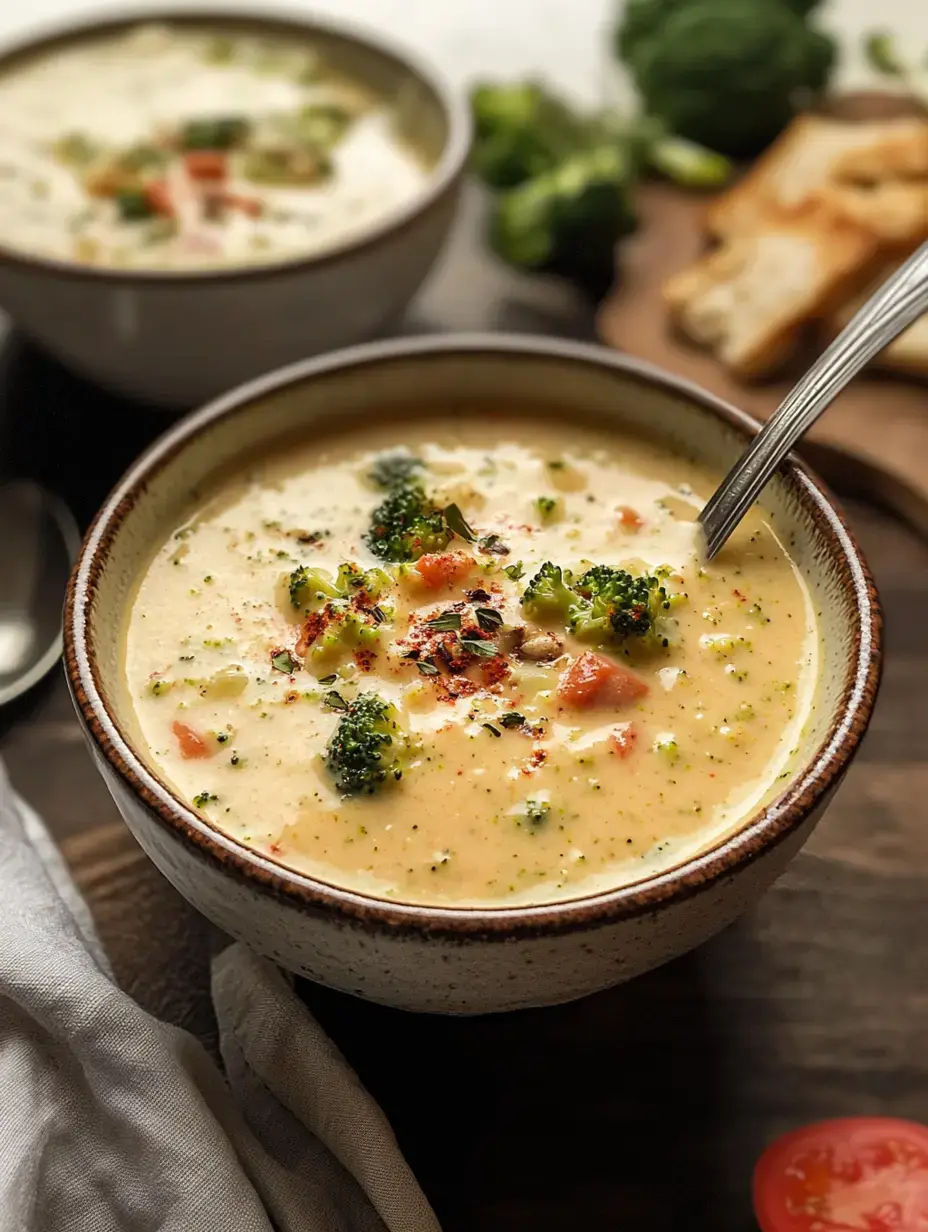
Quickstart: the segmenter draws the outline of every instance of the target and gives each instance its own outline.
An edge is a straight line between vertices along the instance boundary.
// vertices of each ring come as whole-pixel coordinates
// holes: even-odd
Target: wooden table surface
[[[304,996],[384,1107],[447,1232],[546,1232],[575,1228],[662,1232],[747,1232],[751,1225],[748,1189],[752,1162],[770,1137],[804,1120],[841,1114],[884,1113],[928,1120],[928,676],[928,547],[895,519],[855,503],[851,516],[877,575],[888,615],[888,651],[883,690],[869,737],[831,811],[789,871],[750,915],[700,950],[622,988],[561,1008],[473,1020],[410,1016],[307,986]],[[60,673],[24,702],[0,714],[0,749],[16,785],[46,818],[89,900],[118,977],[146,1008],[194,1031],[210,1046],[213,1027],[205,985],[212,933],[145,860],[122,823],[85,750]],[[14,338],[0,358],[0,464],[4,473],[31,473],[62,493],[85,523],[125,464],[164,422],[159,417],[93,391]],[[489,270],[482,286],[459,281],[470,242],[466,232],[422,304],[416,326],[499,324],[587,333],[589,319],[561,290],[531,287]]]

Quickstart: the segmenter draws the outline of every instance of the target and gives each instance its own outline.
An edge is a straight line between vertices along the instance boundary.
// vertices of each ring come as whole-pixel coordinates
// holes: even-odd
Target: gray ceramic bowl
[[[452,223],[470,147],[470,120],[468,102],[435,69],[386,38],[342,24],[255,7],[249,9],[159,9],[69,23],[0,51],[0,74],[17,63],[73,43],[148,22],[278,33],[315,41],[333,63],[387,95],[402,97],[399,124],[431,169],[425,188],[408,205],[387,213],[367,229],[316,255],[265,265],[214,270],[154,272],[110,269],[52,260],[0,246],[0,304],[26,333],[78,372],[114,390],[169,406],[191,406],[284,363],[373,337],[400,316],[425,279],[445,241]]]
[[[195,489],[220,468],[252,454],[288,432],[312,433],[315,424],[417,407],[427,414],[447,405],[531,408],[642,430],[724,471],[758,427],[750,418],[690,385],[612,352],[565,342],[488,336],[407,340],[371,345],[300,364],[246,386],[180,422],[142,456],[108,499],[86,540],[69,592],[65,622],[66,664],[71,688],[96,761],[130,829],[167,878],[211,920],[291,970],[357,995],[413,1010],[474,1013],[561,1002],[619,983],[695,946],[718,931],[759,898],[808,837],[859,746],[875,700],[880,670],[880,612],[869,574],[839,511],[801,464],[788,461],[763,496],[809,579],[823,624],[822,671],[816,710],[784,788],[728,839],[680,866],[621,889],[569,902],[532,908],[444,909],[390,903],[329,886],[275,864],[218,832],[171,791],[146,757],[123,681],[120,634],[139,574]]]

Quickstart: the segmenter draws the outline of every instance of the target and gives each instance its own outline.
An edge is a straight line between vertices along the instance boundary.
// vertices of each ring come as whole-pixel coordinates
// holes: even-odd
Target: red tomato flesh
[[[175,720],[172,725],[172,730],[179,744],[181,755],[184,759],[200,759],[210,757],[215,750],[193,729],[186,724]]]
[[[633,703],[648,693],[648,685],[630,669],[613,660],[591,652],[586,652],[572,661],[561,677],[558,690],[560,698],[567,704],[580,709],[608,707],[616,708]]]
[[[415,566],[426,586],[432,589],[440,589],[450,585],[468,574],[473,568],[475,563],[472,557],[461,551],[437,554],[425,554],[418,559]]]
[[[755,1213],[762,1232],[928,1232],[928,1127],[904,1120],[865,1117],[839,1119],[811,1125],[788,1134],[771,1145],[760,1158],[754,1172],[753,1194]]]

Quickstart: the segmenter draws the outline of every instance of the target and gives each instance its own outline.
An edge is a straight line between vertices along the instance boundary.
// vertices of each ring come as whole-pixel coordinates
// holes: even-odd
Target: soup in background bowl
[[[413,1009],[474,1013],[565,1000],[628,978],[707,938],[762,893],[808,834],[855,751],[872,707],[879,671],[879,613],[865,567],[839,516],[805,471],[788,463],[718,560],[704,563],[694,516],[755,425],[745,417],[680,382],[601,350],[548,341],[456,339],[382,344],[299,366],[236,393],[180,424],[138,462],[99,516],[71,584],[67,622],[69,678],[106,779],[128,823],[159,867],[209,918],[291,969],[362,996]]]
[[[0,53],[0,302],[22,327],[76,370],[119,391],[165,405],[189,405],[286,361],[370,337],[402,313],[436,258],[450,227],[469,147],[470,121],[466,100],[434,71],[388,39],[327,21],[283,15],[163,10],[135,17],[77,23]]]

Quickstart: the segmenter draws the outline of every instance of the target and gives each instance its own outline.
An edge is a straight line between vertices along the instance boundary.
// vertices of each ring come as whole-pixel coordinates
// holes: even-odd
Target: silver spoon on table
[[[62,651],[61,612],[67,579],[81,539],[72,515],[62,502],[31,481],[14,481],[0,484],[0,705],[7,704],[36,684],[56,663]]]
[[[700,514],[708,559],[717,554],[793,446],[867,363],[918,318],[928,311],[928,246],[927,242],[872,296],[806,374],[797,383],[742,456],[736,462]]]

